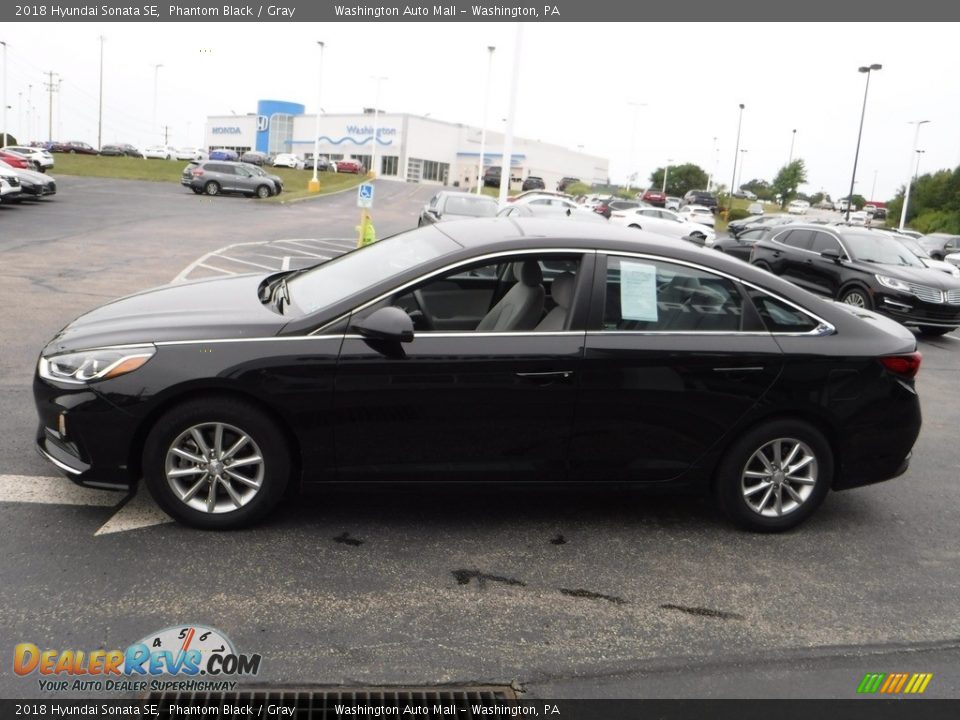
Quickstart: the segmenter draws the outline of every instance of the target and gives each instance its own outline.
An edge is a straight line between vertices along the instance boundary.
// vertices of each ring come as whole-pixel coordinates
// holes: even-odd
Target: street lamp
[[[158,70],[165,66],[162,64],[154,64],[154,81],[153,104],[153,109],[151,129],[151,134],[156,131],[157,115],[158,82]],[[153,140],[151,136],[151,144],[153,144]]]
[[[98,141],[97,145],[98,149],[102,146],[102,122],[103,100],[103,69],[104,35],[99,35],[100,47],[99,82],[98,124]]]
[[[632,186],[633,170],[635,155],[635,146],[639,108],[646,107],[647,103],[643,103],[632,101],[627,101],[627,105],[634,107],[633,116],[633,121],[631,137],[630,153],[628,157],[627,186],[628,193]]]
[[[861,118],[859,128],[851,181],[849,194],[847,200],[846,219],[849,223],[852,200],[856,178],[856,173],[864,119],[871,71],[880,71],[883,65],[875,63],[868,66],[862,66],[858,68],[858,72],[866,74],[866,79]]]
[[[899,229],[903,230],[904,228],[909,201],[913,176],[908,172],[908,179],[906,187],[899,225]],[[920,128],[921,125],[929,123],[929,120],[911,122],[916,125],[910,160],[912,166],[914,153],[916,153]]]
[[[323,51],[326,44],[322,41],[316,41],[320,49],[320,58],[318,68],[317,103],[317,109],[315,117],[314,147],[313,152],[313,174],[311,179],[308,184],[308,192],[319,192],[318,165],[319,142],[321,103],[322,77]]]
[[[664,194],[666,193],[667,180],[670,166],[673,161],[672,159],[668,159],[665,167],[661,192]]]
[[[745,154],[749,151],[746,149],[740,149],[740,162],[739,179],[741,187],[743,183],[743,166],[745,158]]]
[[[376,177],[376,153],[377,143],[378,121],[380,94],[382,81],[388,79],[386,76],[371,76],[376,82],[376,86],[374,110],[374,119],[372,145],[371,164],[369,171],[372,177]]]
[[[486,140],[486,130],[488,115],[489,100],[492,72],[492,65],[495,46],[488,46],[488,63],[484,99],[481,133],[480,157],[478,162],[476,195],[481,195],[483,184],[482,180],[484,163]]]
[[[3,47],[3,79],[2,102],[3,141],[2,146],[6,146],[8,142],[7,109],[7,43],[1,40],[0,43]]]
[[[739,155],[739,146],[742,122],[742,117],[744,108],[744,104],[740,102],[739,107],[740,111],[739,114],[737,135],[736,140],[734,161],[733,168],[733,175],[729,192],[727,211],[728,216],[732,206],[733,193],[735,189],[735,185],[737,169],[737,163]]]
[[[916,160],[916,165],[914,173],[914,181],[915,183],[918,176],[919,170],[919,165],[921,157],[926,151],[919,149],[915,151],[917,155]]]
[[[788,165],[792,163],[792,159],[794,151],[794,145],[796,137],[797,130],[793,128],[792,133],[789,158],[788,159]]]

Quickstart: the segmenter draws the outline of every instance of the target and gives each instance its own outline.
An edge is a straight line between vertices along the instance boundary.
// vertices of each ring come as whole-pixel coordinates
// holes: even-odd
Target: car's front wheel
[[[143,456],[143,473],[147,487],[159,506],[179,522],[202,529],[229,529],[251,524],[272,510],[283,496],[290,474],[289,450],[281,432],[268,417],[251,405],[236,399],[222,398],[187,402],[172,409],[156,422],[146,441]]]
[[[789,419],[780,419],[753,428],[733,444],[718,467],[715,479],[715,492],[720,507],[731,521],[743,528],[759,532],[778,532],[797,526],[811,515],[823,500],[831,484],[833,472],[833,453],[822,433],[806,422]]]
[[[841,302],[869,310],[872,309],[872,303],[868,293],[861,288],[857,287],[844,291],[839,298]]]
[[[208,181],[204,186],[204,191],[207,195],[211,196],[215,196],[219,194],[221,189],[219,183],[212,181]]]
[[[257,187],[255,195],[259,198],[264,199],[270,197],[271,191],[269,187],[265,185],[261,185]]]

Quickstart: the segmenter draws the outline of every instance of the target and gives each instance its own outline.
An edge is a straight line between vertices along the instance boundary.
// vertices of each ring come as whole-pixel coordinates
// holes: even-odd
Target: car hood
[[[960,289],[960,279],[952,277],[941,271],[926,267],[919,268],[904,266],[878,264],[858,261],[859,268],[868,270],[876,274],[888,276],[897,279],[942,290],[949,290]]]
[[[42,185],[52,181],[51,177],[45,174],[29,170],[17,169],[11,172],[13,174],[20,178],[21,182],[25,181],[28,182]]]
[[[921,258],[921,261],[930,268],[946,273],[955,278],[959,277],[955,273],[957,270],[957,266],[949,262],[936,260],[931,258]]]
[[[275,336],[287,320],[262,304],[258,298],[258,289],[265,274],[235,276],[162,286],[113,301],[79,317],[64,328],[46,346],[43,355],[105,346],[170,341],[264,337]]]

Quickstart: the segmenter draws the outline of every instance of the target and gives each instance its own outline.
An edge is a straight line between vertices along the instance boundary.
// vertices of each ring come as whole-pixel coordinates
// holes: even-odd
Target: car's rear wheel
[[[833,454],[828,442],[816,428],[800,420],[782,419],[754,427],[733,444],[718,467],[715,479],[715,490],[718,503],[729,519],[742,528],[759,532],[778,532],[797,526],[811,515],[824,499],[831,483],[833,472]]]
[[[919,326],[919,330],[922,335],[934,337],[944,335],[956,329],[957,328],[951,327],[923,326]]]
[[[863,289],[859,287],[855,287],[844,291],[839,298],[841,302],[869,310],[872,309],[872,302],[867,292]]]
[[[270,197],[271,191],[269,187],[265,185],[261,185],[257,187],[255,195],[259,198],[262,199]]]
[[[215,196],[219,194],[221,189],[219,184],[215,181],[208,181],[204,186],[204,191],[207,195],[211,196]]]
[[[262,412],[240,400],[223,398],[187,402],[172,409],[158,420],[148,436],[143,452],[143,472],[147,487],[159,506],[179,522],[202,529],[224,529],[240,527],[253,523],[273,509],[283,496],[290,474],[289,450],[281,432]]]
[[[772,269],[770,265],[764,261],[760,260],[762,261],[757,261],[751,264],[760,269],[768,272],[772,272]]]
[[[635,229],[642,230],[642,227],[638,224],[631,224],[627,227]]]

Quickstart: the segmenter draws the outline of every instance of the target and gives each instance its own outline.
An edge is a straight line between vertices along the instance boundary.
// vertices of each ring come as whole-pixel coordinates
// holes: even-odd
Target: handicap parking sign
[[[363,183],[358,187],[357,206],[360,208],[369,208],[373,206],[374,190],[374,186],[370,183]]]

